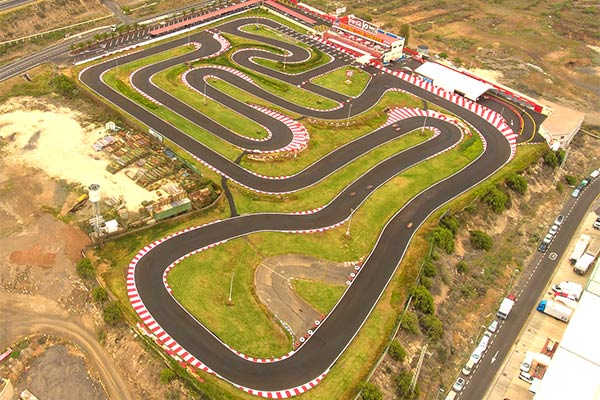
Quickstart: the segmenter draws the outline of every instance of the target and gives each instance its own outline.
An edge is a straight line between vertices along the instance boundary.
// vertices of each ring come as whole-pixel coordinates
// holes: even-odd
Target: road
[[[11,9],[26,5],[35,1],[37,0],[2,0],[4,1],[0,1],[0,12],[11,10]]]
[[[569,197],[560,213],[566,217],[559,230],[545,254],[536,251],[534,256],[526,270],[531,270],[531,276],[521,280],[526,282],[523,287],[516,288],[517,301],[507,320],[503,323],[491,344],[479,363],[477,368],[469,379],[467,384],[459,398],[464,399],[482,399],[493,382],[504,361],[531,313],[535,311],[538,300],[545,291],[547,285],[578,227],[596,198],[600,193],[600,179],[596,178],[584,190],[578,198]],[[555,252],[558,256],[553,260],[550,255]],[[496,360],[492,363],[492,357],[497,354]]]
[[[127,384],[122,378],[118,370],[116,370],[111,360],[94,335],[83,329],[80,323],[70,317],[50,300],[40,297],[10,293],[0,292],[0,321],[2,328],[2,342],[6,346],[17,338],[36,333],[44,333],[55,334],[78,345],[86,355],[86,360],[90,362],[94,369],[99,373],[100,379],[109,398],[116,399],[133,400]]]
[[[188,72],[189,83],[202,93],[205,74],[213,74],[279,106],[309,117],[344,120],[348,115],[354,116],[371,108],[386,90],[393,87],[409,91],[460,116],[481,132],[487,143],[487,150],[477,159],[458,173],[423,191],[402,208],[383,228],[376,245],[365,261],[360,272],[333,311],[306,342],[292,355],[278,362],[254,363],[234,353],[179,305],[166,289],[162,281],[165,268],[182,256],[205,246],[262,231],[284,231],[317,229],[343,222],[371,193],[398,173],[449,147],[459,139],[460,133],[454,126],[430,117],[426,123],[441,130],[440,136],[382,162],[349,185],[323,209],[311,215],[273,214],[269,213],[238,216],[177,235],[146,252],[137,262],[130,290],[136,290],[143,302],[143,316],[148,311],[152,319],[174,340],[219,376],[237,386],[256,391],[281,393],[293,388],[303,388],[319,380],[327,372],[350,343],[372,310],[394,273],[416,229],[439,207],[488,177],[508,161],[511,148],[506,140],[494,127],[477,115],[431,93],[371,68],[366,68],[374,77],[363,94],[336,109],[324,112],[296,106],[220,69],[209,67]],[[255,175],[191,138],[171,125],[104,84],[99,76],[117,64],[109,59],[82,72],[80,79],[95,92],[229,177],[253,190],[275,193],[294,191],[310,186],[385,141],[386,135],[399,135],[421,127],[424,122],[423,116],[403,120],[397,132],[392,126],[380,129],[333,152],[304,170],[286,179],[269,179]],[[192,108],[154,86],[149,80],[152,75],[173,65],[184,62],[189,55],[179,57],[154,64],[137,71],[131,79],[136,87],[182,116],[230,142],[246,147],[251,145],[235,135],[212,125]],[[203,45],[192,57],[208,56],[219,49],[218,42],[207,32],[202,32],[119,58],[120,65],[184,44],[190,39]],[[269,127],[276,128],[273,121],[263,115],[252,116],[248,107],[209,88],[208,95]],[[286,61],[302,60],[307,55],[295,45],[261,38],[291,52]],[[257,145],[274,148],[286,144],[290,137],[283,129],[273,130],[273,139]],[[236,53],[236,61],[253,69],[261,69],[248,59],[259,54],[258,49]],[[341,55],[334,54],[336,60],[319,69],[319,73],[336,68],[346,63]],[[238,20],[218,27],[223,31],[233,31],[250,20]],[[296,77],[269,71],[271,76],[293,83],[295,79],[306,80],[307,76]],[[307,84],[307,89],[341,101],[341,96]],[[265,57],[282,60],[271,54]],[[259,20],[265,24],[273,24],[267,20]]]

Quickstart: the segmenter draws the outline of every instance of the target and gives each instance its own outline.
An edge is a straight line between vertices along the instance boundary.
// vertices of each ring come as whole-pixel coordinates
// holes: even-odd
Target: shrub
[[[424,264],[423,271],[423,275],[427,277],[434,277],[437,275],[437,271],[435,266],[432,261],[433,260],[427,259]]]
[[[447,214],[445,214],[440,221],[439,225],[448,229],[454,234],[455,236],[460,226],[460,224],[458,220],[455,216]]]
[[[397,375],[395,379],[396,391],[397,396],[401,399],[406,400],[410,400],[417,399],[419,395],[419,389],[417,384],[411,393],[410,389],[410,385],[412,380],[412,372],[402,371]]]
[[[426,314],[430,314],[434,313],[435,309],[434,304],[433,297],[427,288],[423,286],[419,285],[412,288],[411,293],[413,297],[412,303],[415,308]]]
[[[100,286],[96,286],[92,291],[92,298],[95,302],[99,303],[103,303],[104,302],[108,299],[108,295],[106,290],[102,287]]]
[[[454,250],[454,236],[451,230],[441,226],[434,229],[432,236],[432,240],[433,244],[442,249],[448,254],[451,254]]]
[[[172,370],[169,368],[163,368],[160,372],[160,381],[165,384],[169,383],[176,377],[176,373]]]
[[[431,289],[433,283],[431,279],[431,278],[425,276],[421,276],[419,280],[419,283],[423,286],[429,290],[430,289]]]
[[[373,383],[367,382],[363,384],[361,394],[361,399],[364,400],[382,400],[383,398],[383,394],[379,388],[375,385]]]
[[[556,186],[556,190],[560,193],[562,194],[564,191],[564,186],[561,182],[557,182]]]
[[[444,331],[443,324],[439,318],[434,315],[423,315],[420,321],[422,327],[425,331],[426,335],[433,341],[439,340],[443,337]]]
[[[521,195],[525,194],[527,190],[528,184],[527,180],[522,176],[515,173],[511,173],[505,178],[505,182],[508,187],[517,193],[521,194]]]
[[[557,162],[558,160],[558,165],[561,165],[563,162],[565,158],[566,154],[566,150],[561,148],[556,152]]]
[[[79,276],[84,279],[91,279],[94,277],[95,273],[94,269],[91,262],[88,258],[83,258],[78,261],[78,262],[76,266],[76,271]]]
[[[420,332],[418,320],[418,317],[415,312],[411,311],[405,311],[401,318],[400,327],[403,329],[413,334],[417,334]]]
[[[393,340],[389,348],[388,353],[392,359],[399,362],[403,362],[406,358],[406,351],[399,341],[397,340]]]
[[[565,178],[566,183],[569,185],[574,186],[576,185],[578,181],[576,177],[572,175],[566,175]]]
[[[491,237],[484,232],[479,230],[470,231],[470,242],[474,249],[487,251],[491,249],[493,242]]]
[[[76,97],[79,91],[76,84],[72,80],[66,76],[61,74],[57,76],[50,81],[50,85],[53,87],[54,91],[63,96],[67,98],[72,98]]]
[[[544,163],[551,168],[554,169],[559,165],[559,161],[557,156],[555,152],[549,150],[549,151],[545,153],[544,158]]]
[[[484,203],[488,205],[492,210],[497,213],[501,213],[507,208],[509,200],[507,195],[496,187],[489,189],[489,191],[484,195],[483,199]]]
[[[111,325],[116,325],[122,319],[122,315],[119,303],[116,301],[114,301],[109,303],[104,307],[103,312],[103,318],[106,324]]]
[[[465,273],[469,271],[469,268],[467,264],[463,259],[456,264],[456,271],[461,274]]]

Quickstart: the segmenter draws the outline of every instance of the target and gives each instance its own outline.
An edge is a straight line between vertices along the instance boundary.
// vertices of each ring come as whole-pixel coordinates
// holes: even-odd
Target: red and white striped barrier
[[[260,105],[251,105],[251,107],[285,124],[291,131],[293,135],[292,141],[286,146],[280,149],[267,151],[259,151],[259,153],[268,154],[268,153],[291,152],[297,153],[302,151],[307,148],[310,137],[307,129],[302,124],[279,112]]]
[[[518,136],[509,126],[503,116],[488,108],[454,93],[450,93],[443,89],[438,87],[416,75],[410,75],[402,71],[392,70],[376,63],[370,63],[375,67],[383,71],[415,85],[423,89],[431,92],[468,110],[478,115],[489,122],[502,133],[509,143],[511,150],[511,154],[510,159],[512,159],[516,153],[516,145]]]

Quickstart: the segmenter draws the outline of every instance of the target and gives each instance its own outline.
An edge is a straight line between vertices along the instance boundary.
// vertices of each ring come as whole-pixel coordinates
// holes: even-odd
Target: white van
[[[452,390],[451,390],[445,398],[445,400],[453,400],[457,397],[457,393]]]
[[[464,366],[462,370],[462,373],[467,376],[471,373],[473,369],[477,362],[475,360],[471,359],[469,359],[467,363]]]
[[[521,362],[520,371],[523,372],[528,373],[531,368],[534,356],[534,352],[530,351],[527,351],[524,359],[522,363]]]

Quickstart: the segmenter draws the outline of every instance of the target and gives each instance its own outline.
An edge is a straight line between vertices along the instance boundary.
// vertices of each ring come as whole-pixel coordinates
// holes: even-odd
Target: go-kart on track
[[[273,360],[253,359],[233,351],[179,305],[166,286],[165,272],[185,256],[235,238],[262,231],[312,232],[339,225],[377,188],[402,171],[455,145],[463,135],[455,124],[430,115],[426,120],[421,116],[404,119],[393,125],[389,124],[334,151],[300,172],[290,177],[268,178],[250,172],[205,146],[107,85],[102,80],[103,73],[117,66],[114,59],[101,62],[82,71],[79,78],[95,92],[167,138],[226,177],[252,190],[268,193],[286,193],[309,187],[381,144],[426,125],[441,134],[425,142],[382,161],[344,189],[327,205],[315,213],[301,214],[264,213],[239,216],[189,229],[158,241],[141,250],[129,266],[128,288],[132,304],[148,328],[167,346],[191,365],[215,374],[247,392],[264,397],[283,398],[300,394],[320,382],[353,339],[372,310],[392,277],[416,229],[439,207],[493,174],[509,160],[517,143],[511,131],[504,133],[483,117],[420,87],[371,67],[364,68],[374,76],[362,94],[349,102],[347,97],[307,82],[310,78],[348,64],[338,57],[327,64],[305,73],[290,75],[268,69],[253,63],[252,56],[281,61],[284,57],[260,50],[240,50],[232,57],[239,64],[338,101],[340,106],[330,111],[318,111],[293,104],[262,89],[241,77],[219,68],[205,67],[192,70],[186,76],[188,83],[200,93],[204,93],[204,79],[209,75],[218,77],[281,108],[313,118],[345,121],[350,112],[353,117],[373,107],[386,91],[394,88],[410,92],[457,115],[479,131],[484,141],[484,152],[468,166],[417,195],[384,226],[375,246],[342,298],[309,338],[295,351]],[[208,131],[241,148],[260,151],[274,151],[288,145],[293,138],[289,128],[277,120],[207,85],[207,96],[258,122],[272,132],[272,138],[260,141],[239,137],[151,83],[152,75],[176,65],[220,52],[221,44],[215,34],[205,31],[120,57],[118,63],[123,65],[193,41],[201,44],[199,50],[142,68],[133,74],[131,81],[137,90]],[[281,27],[270,19],[237,19],[219,26],[219,30],[279,47],[288,52],[286,63],[301,62],[309,57],[308,52],[296,45],[240,31],[238,27],[256,22],[276,28]],[[305,36],[306,43],[315,44]]]

